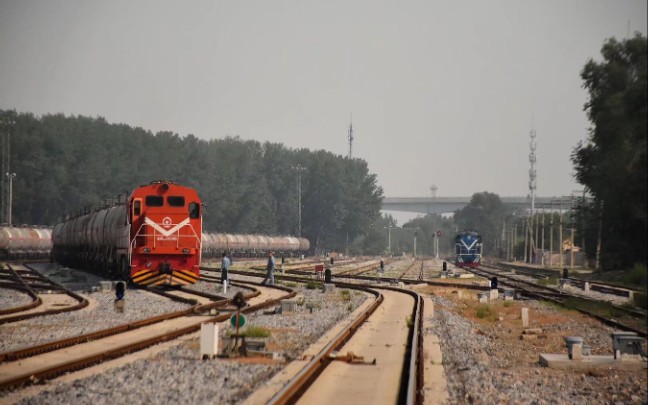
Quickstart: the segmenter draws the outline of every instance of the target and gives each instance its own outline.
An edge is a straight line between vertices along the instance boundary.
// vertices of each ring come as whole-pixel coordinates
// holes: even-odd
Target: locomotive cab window
[[[197,202],[193,202],[189,204],[189,215],[191,219],[196,219],[200,218],[200,206]]]
[[[138,199],[133,202],[133,216],[137,216],[141,215],[141,200]]]
[[[171,196],[167,197],[167,204],[172,207],[184,207],[185,203],[185,198],[182,196]]]
[[[164,200],[162,196],[146,196],[146,206],[151,207],[162,207],[164,204]]]

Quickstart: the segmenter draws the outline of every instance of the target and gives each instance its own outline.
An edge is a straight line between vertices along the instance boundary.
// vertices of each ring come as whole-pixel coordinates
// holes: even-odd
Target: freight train
[[[223,252],[230,253],[235,256],[256,257],[265,257],[268,251],[273,251],[279,256],[291,256],[295,254],[304,253],[310,249],[310,243],[307,239],[288,236],[244,235],[239,235],[216,233],[202,233],[202,254],[206,257],[219,257]]]
[[[141,285],[186,285],[195,283],[198,279],[201,253],[202,203],[196,191],[192,188],[182,186],[169,181],[155,181],[135,189],[125,201],[68,218],[54,227],[52,234],[53,247],[52,256],[57,262],[72,267],[93,268],[108,277],[129,280]]]
[[[482,237],[477,232],[471,231],[465,231],[455,235],[455,253],[456,257],[455,264],[458,267],[467,267],[476,268],[480,266],[482,251]]]
[[[202,203],[195,190],[166,181],[155,181],[148,185],[139,187],[133,191],[127,200],[70,217],[55,226],[52,232],[52,259],[66,266],[91,268],[108,277],[129,280],[138,285],[185,285],[195,283],[199,277],[199,264],[202,256],[220,257],[224,251],[235,256],[264,256],[268,250],[284,256],[307,251],[311,246],[307,239],[287,236],[273,237],[258,235],[237,235],[202,232]]]
[[[52,229],[44,227],[25,226],[20,227],[4,225],[0,227],[0,260],[27,258],[31,259],[38,258],[48,258],[52,246],[51,237]]]

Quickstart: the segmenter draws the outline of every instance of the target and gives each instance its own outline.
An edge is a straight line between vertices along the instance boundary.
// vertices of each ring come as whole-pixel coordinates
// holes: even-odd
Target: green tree
[[[647,205],[647,147],[648,117],[647,44],[646,37],[637,34],[633,37],[620,42],[614,39],[607,40],[601,50],[603,61],[588,60],[580,75],[590,96],[584,108],[592,124],[587,141],[579,143],[573,151],[572,158],[575,168],[577,181],[585,186],[594,198],[589,204],[583,204],[583,216],[588,219],[590,229],[597,228],[600,219],[602,234],[601,264],[607,269],[631,267],[634,262],[646,263]]]
[[[457,227],[461,230],[472,230],[481,234],[483,247],[482,250],[485,255],[496,255],[499,253],[495,251],[496,242],[495,241],[501,237],[502,229],[507,211],[504,205],[498,195],[487,192],[481,192],[473,195],[469,204],[461,210],[457,210],[454,216]]]

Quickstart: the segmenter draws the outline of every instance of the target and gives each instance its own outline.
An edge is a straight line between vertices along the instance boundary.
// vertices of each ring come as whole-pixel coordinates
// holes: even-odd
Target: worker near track
[[[275,284],[274,272],[275,264],[275,260],[273,254],[273,252],[269,252],[268,255],[268,260],[266,268],[266,276],[262,282],[263,283],[260,284],[265,285],[269,280],[271,285]]]
[[[221,271],[221,281],[224,285],[224,283],[228,282],[228,273],[231,262],[226,252],[222,252]]]

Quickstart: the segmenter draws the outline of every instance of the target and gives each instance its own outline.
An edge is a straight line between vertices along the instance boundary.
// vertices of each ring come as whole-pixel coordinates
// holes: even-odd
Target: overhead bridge
[[[426,214],[436,214],[451,213],[466,206],[470,203],[472,197],[384,197],[381,210],[386,211],[396,211]],[[570,206],[573,199],[569,196],[561,197],[535,197],[535,204],[536,209],[541,208],[554,210],[565,209]],[[500,197],[500,200],[508,207],[521,209],[530,209],[531,201],[530,197]]]

